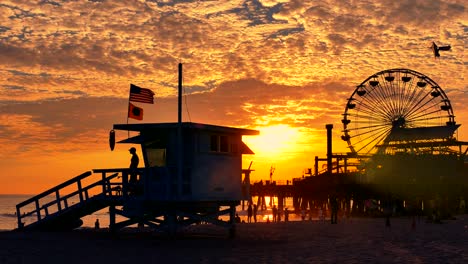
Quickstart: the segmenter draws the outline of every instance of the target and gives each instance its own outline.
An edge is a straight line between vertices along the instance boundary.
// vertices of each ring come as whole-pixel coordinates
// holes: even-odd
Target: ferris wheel
[[[342,121],[344,128],[341,138],[346,141],[352,153],[363,155],[371,155],[375,153],[385,151],[385,146],[395,142],[402,142],[432,140],[438,137],[452,136],[458,126],[455,122],[451,104],[445,93],[438,84],[425,75],[409,69],[389,69],[374,74],[358,85],[347,102]]]

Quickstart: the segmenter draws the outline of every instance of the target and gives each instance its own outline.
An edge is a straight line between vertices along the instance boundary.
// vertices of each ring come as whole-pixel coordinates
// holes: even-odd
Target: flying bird
[[[436,59],[436,57],[440,57],[440,55],[439,51],[447,51],[451,49],[451,46],[450,45],[440,46],[440,47],[435,44],[435,42],[432,42],[431,48],[435,57]]]

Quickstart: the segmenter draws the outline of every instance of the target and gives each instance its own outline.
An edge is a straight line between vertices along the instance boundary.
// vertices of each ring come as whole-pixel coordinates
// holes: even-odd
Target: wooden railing
[[[292,180],[275,180],[272,182],[271,182],[268,180],[258,180],[250,184],[263,185],[292,185]]]
[[[107,186],[102,186],[103,190],[104,193],[107,187],[107,189],[115,190],[116,188],[120,188],[119,191],[124,198],[127,198],[128,194],[129,179],[129,175],[132,170],[128,168],[112,168],[110,169],[93,169],[94,174],[95,173],[101,173],[101,177],[103,180],[106,179],[112,176],[108,176],[108,174],[115,173],[111,175],[117,174],[121,173],[120,174],[119,178],[121,178],[120,182],[114,183],[109,182]],[[143,169],[138,169],[138,174],[141,176],[143,173]]]
[[[110,170],[94,170],[97,174],[99,171],[102,175],[101,179],[91,184],[84,187],[83,181],[94,174],[90,171],[86,172],[48,190],[27,200],[16,205],[16,212],[18,220],[18,228],[24,227],[23,218],[30,216],[36,215],[38,221],[39,221],[52,214],[59,213],[69,208],[69,200],[78,198],[80,203],[87,201],[93,193],[100,196],[111,196],[116,189],[124,189],[122,181],[116,181],[112,182],[111,180],[116,178],[120,171],[127,179],[128,169],[112,169]],[[75,187],[75,190],[67,194],[63,194],[65,188],[71,188]],[[24,212],[25,207],[32,207],[32,211]],[[108,175],[107,172],[114,172],[114,174]],[[54,210],[54,212],[49,212]]]

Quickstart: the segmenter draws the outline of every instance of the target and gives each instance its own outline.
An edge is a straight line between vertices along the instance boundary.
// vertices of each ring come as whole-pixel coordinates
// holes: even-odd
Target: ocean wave
[[[5,217],[11,217],[16,218],[17,217],[15,213],[4,213],[0,214],[0,216]]]
[[[16,213],[0,213],[0,217],[4,217],[15,218],[17,217]],[[30,213],[26,213],[28,214],[23,214],[23,218],[28,217],[33,217],[34,215]]]

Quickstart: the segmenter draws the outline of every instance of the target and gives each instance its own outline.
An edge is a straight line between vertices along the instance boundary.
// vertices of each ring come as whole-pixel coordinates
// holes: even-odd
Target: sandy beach
[[[237,224],[237,236],[233,239],[228,238],[226,229],[208,225],[194,225],[180,231],[175,238],[159,233],[146,230],[127,229],[115,234],[110,234],[104,229],[97,230],[83,229],[62,233],[39,233],[5,232],[0,233],[0,264],[19,263],[162,263],[468,263],[468,215],[462,215],[453,220],[446,220],[441,224],[427,223],[422,219],[416,219],[414,227],[411,218],[392,218],[390,227],[385,227],[385,220],[381,218],[356,218],[339,222],[333,225],[328,222],[307,221],[303,222],[297,221],[285,223],[265,223]]]

